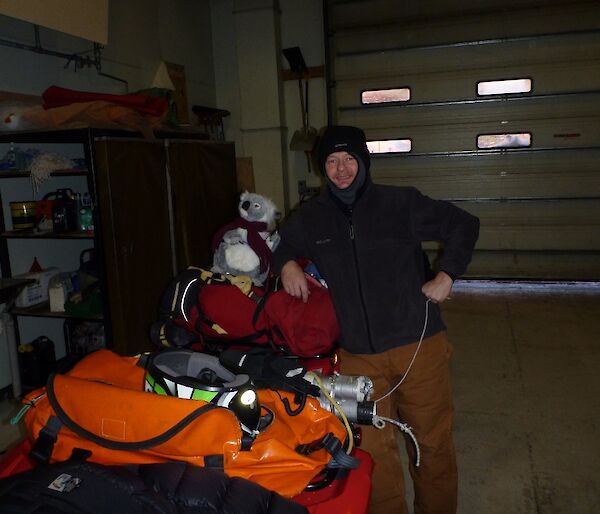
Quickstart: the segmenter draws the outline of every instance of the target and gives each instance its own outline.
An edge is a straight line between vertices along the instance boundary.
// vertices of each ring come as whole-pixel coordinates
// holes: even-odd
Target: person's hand
[[[282,267],[281,274],[281,278],[284,289],[288,294],[296,298],[301,298],[304,303],[306,303],[310,293],[307,280],[303,270],[296,261],[289,261]]]
[[[423,294],[434,303],[440,303],[449,298],[452,289],[453,281],[448,274],[440,270],[435,277],[435,278],[425,283],[422,287]]]

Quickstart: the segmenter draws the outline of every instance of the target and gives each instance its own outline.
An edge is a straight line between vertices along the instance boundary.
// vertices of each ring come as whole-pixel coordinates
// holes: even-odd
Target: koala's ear
[[[240,197],[240,200],[243,201],[247,198],[250,193],[246,190],[244,191],[243,191]]]

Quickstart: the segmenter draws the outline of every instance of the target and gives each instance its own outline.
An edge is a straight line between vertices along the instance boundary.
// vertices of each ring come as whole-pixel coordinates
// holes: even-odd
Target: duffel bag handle
[[[114,441],[97,435],[89,431],[74,421],[63,409],[54,391],[55,372],[49,376],[46,388],[48,400],[57,415],[50,417],[46,425],[40,432],[37,440],[32,451],[34,457],[43,462],[50,458],[60,427],[64,425],[76,434],[105,448],[113,450],[130,451],[136,451],[148,449],[159,445],[167,441],[180,432],[196,419],[211,410],[224,408],[210,403],[206,403],[193,411],[173,426],[161,434],[145,440],[130,442]]]

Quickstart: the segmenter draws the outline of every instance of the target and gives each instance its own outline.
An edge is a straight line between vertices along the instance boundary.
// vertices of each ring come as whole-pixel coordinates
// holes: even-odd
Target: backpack
[[[234,342],[238,344],[269,344],[284,352],[301,357],[310,357],[331,352],[340,332],[334,308],[328,290],[311,277],[307,276],[311,293],[307,303],[288,295],[284,290],[266,291],[253,285],[249,277],[224,275],[190,267],[175,278],[164,293],[159,311],[161,319],[152,329],[152,339],[161,346],[186,346],[199,341]]]
[[[310,357],[331,352],[340,334],[340,330],[334,308],[328,290],[307,275],[310,294],[306,303],[300,299],[293,297],[281,289],[269,295],[265,301],[262,323],[276,346],[285,347],[294,355],[302,357]]]
[[[325,470],[352,467],[357,463],[343,451],[342,441],[347,441],[348,435],[344,426],[334,415],[322,408],[316,398],[308,397],[303,408],[291,416],[286,411],[286,403],[294,402],[294,393],[261,389],[257,393],[266,421],[257,435],[247,444],[240,422],[234,411],[203,400],[192,400],[144,392],[146,371],[138,365],[138,358],[119,356],[108,350],[99,350],[83,358],[70,372],[64,375],[51,375],[45,388],[31,392],[22,402],[30,406],[25,415],[25,423],[29,437],[35,441],[32,453],[38,460],[53,462],[68,459],[75,447],[91,451],[90,462],[108,465],[160,463],[170,461],[183,461],[194,465],[220,469],[228,475],[249,479],[284,496],[291,497],[301,492],[313,478]]]
[[[307,509],[298,504],[247,480],[236,477],[230,478],[218,470],[202,468],[179,462],[124,466],[106,466],[85,461],[88,452],[77,449],[69,460],[38,467],[0,480],[0,511],[4,514],[43,513],[62,514],[115,514],[174,514],[188,512],[242,514],[307,514]]]

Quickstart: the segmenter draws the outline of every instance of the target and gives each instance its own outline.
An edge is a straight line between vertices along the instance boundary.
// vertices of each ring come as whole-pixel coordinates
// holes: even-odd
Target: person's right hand
[[[296,298],[301,298],[304,303],[306,303],[310,293],[307,280],[304,272],[297,262],[292,260],[287,262],[282,268],[281,273],[281,278],[284,289],[288,294]]]

